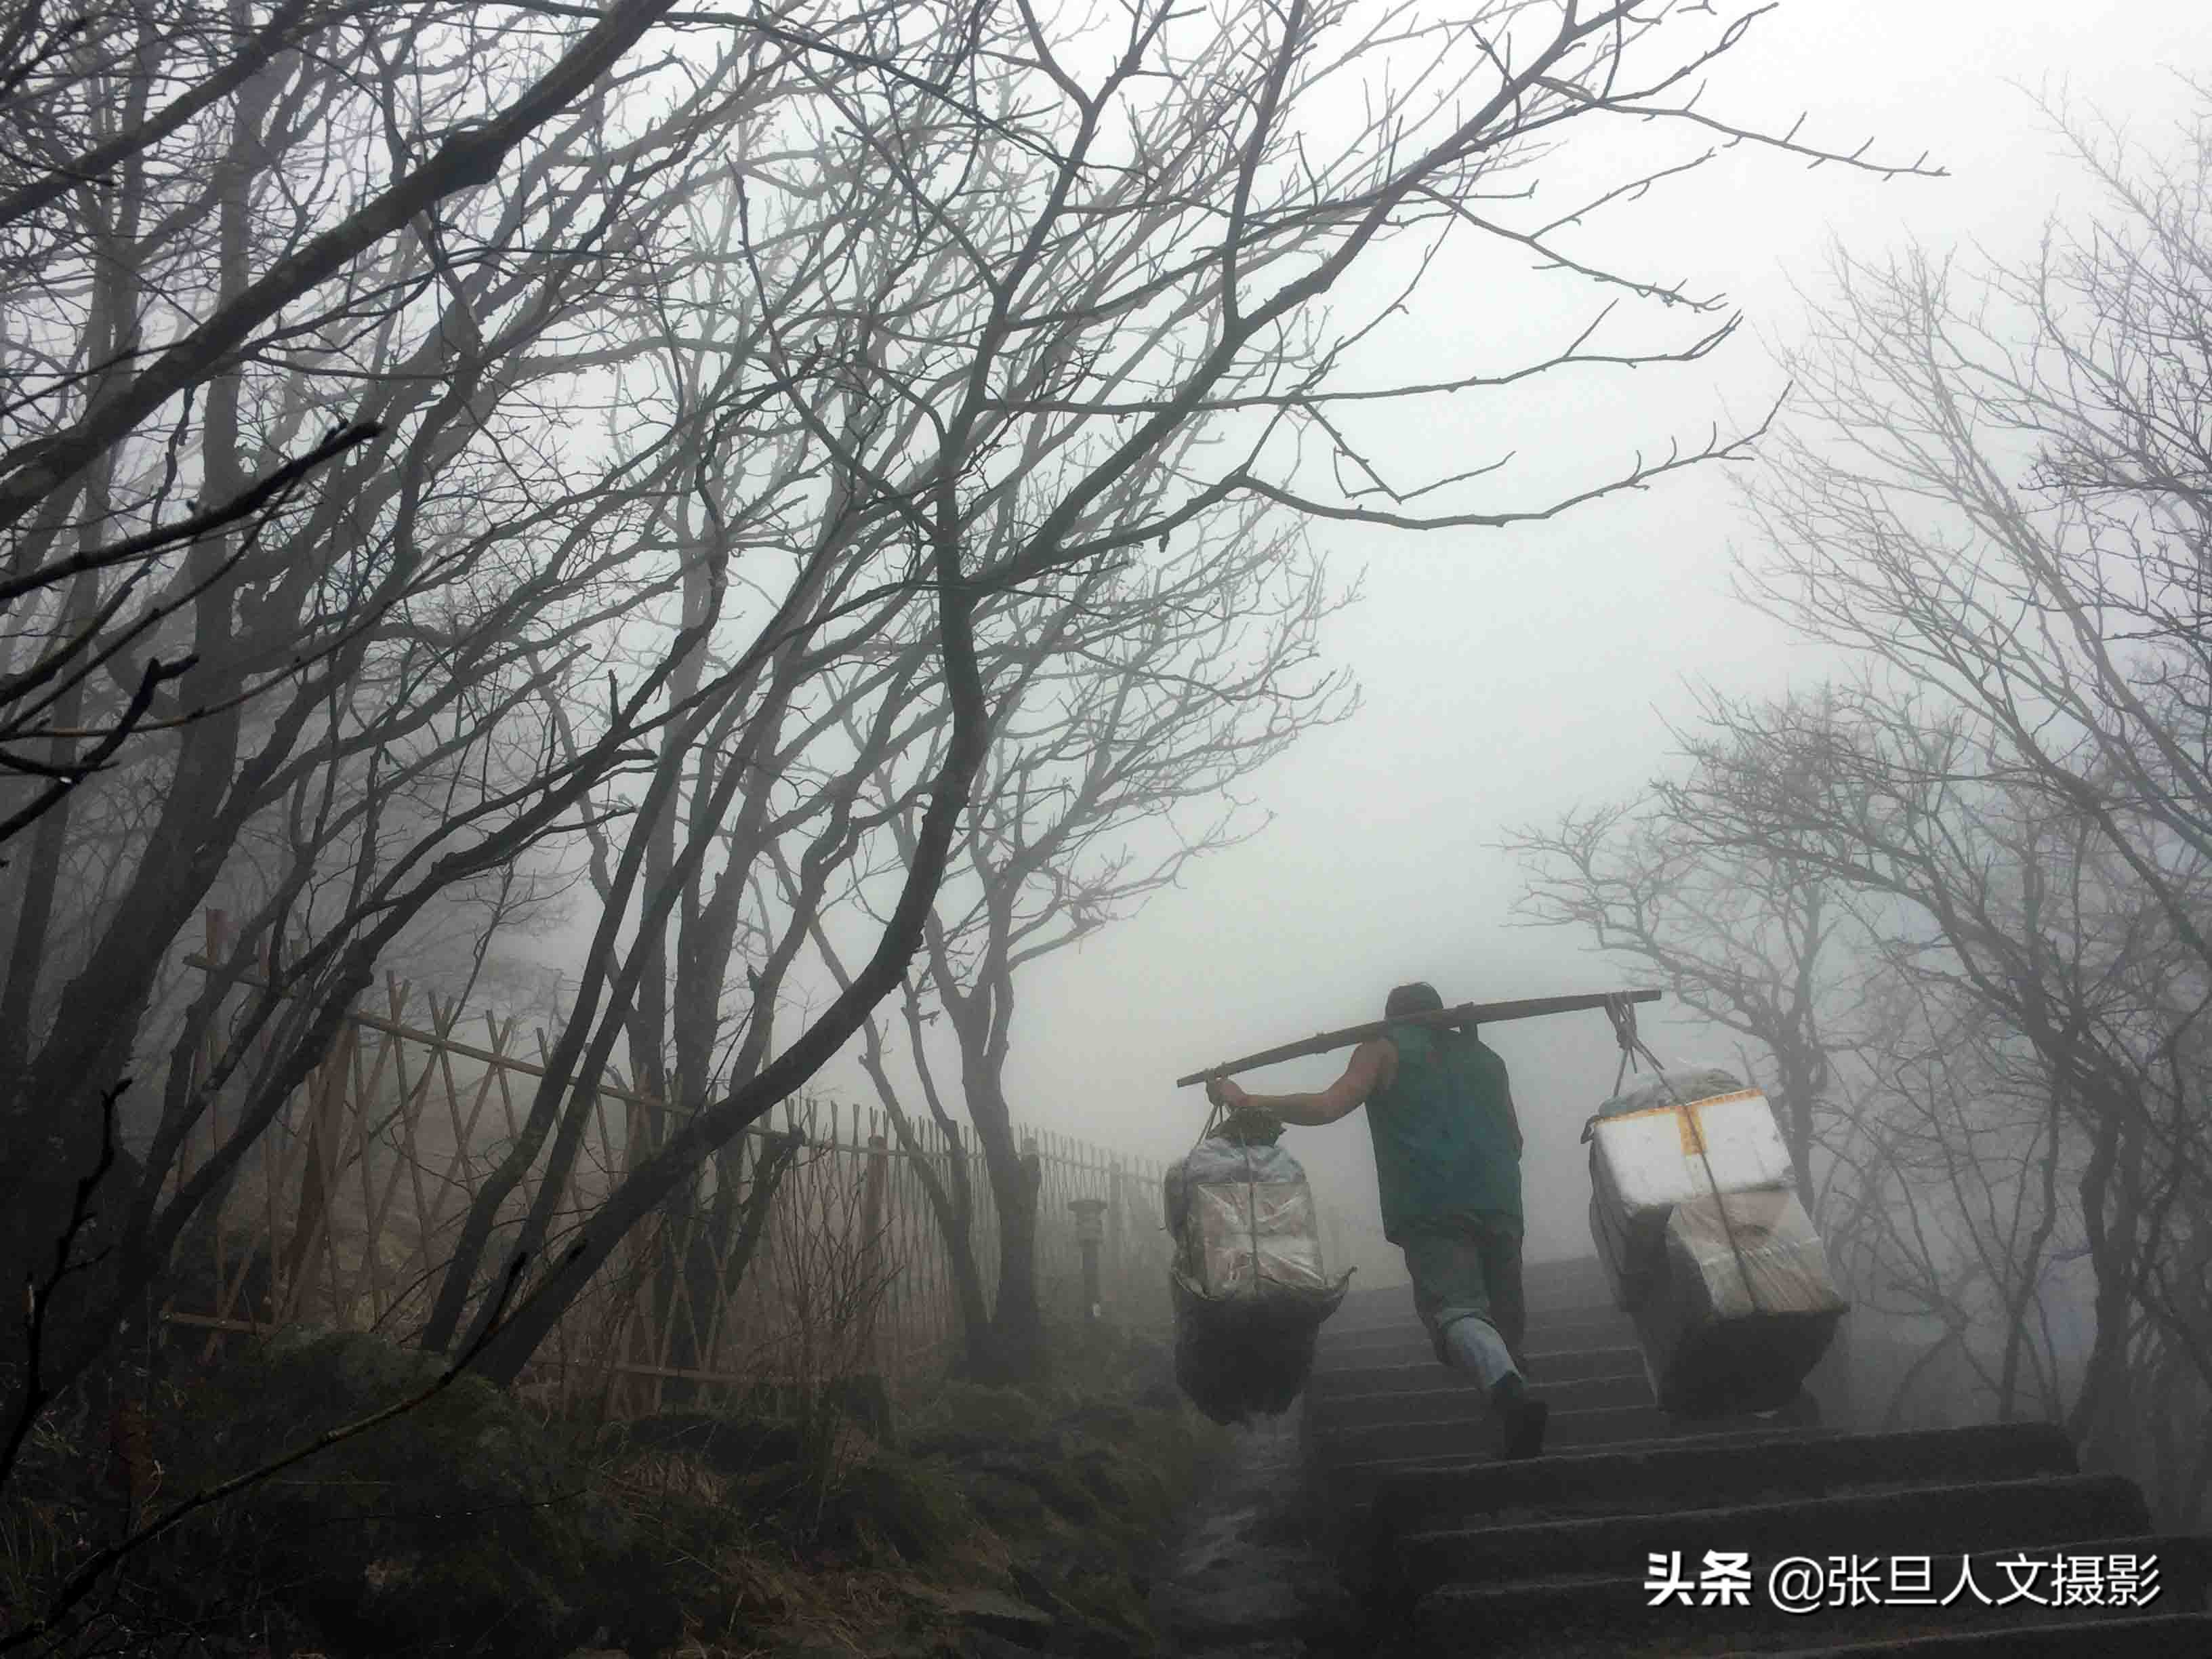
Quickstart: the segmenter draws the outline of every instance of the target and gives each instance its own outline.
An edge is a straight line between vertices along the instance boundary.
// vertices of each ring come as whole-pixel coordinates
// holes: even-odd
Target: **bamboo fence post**
[[[1042,1255],[1048,1234],[1044,1224],[1044,1170],[1036,1133],[1024,1132],[1020,1161],[1025,1188],[1031,1196],[1034,1235],[1031,1244],[1033,1258]],[[1036,1265],[1032,1266],[1032,1278],[1037,1277]],[[1004,1227],[1004,1218],[1000,1218],[1000,1226]]]
[[[388,1062],[394,1062],[402,1040],[388,1030],[380,1034],[374,1060],[364,1073],[359,1024],[355,1026],[351,1044],[352,1112],[353,1139],[358,1150],[363,1218],[363,1244],[354,1286],[354,1302],[367,1301],[372,1323],[380,1321],[386,1306],[385,1273],[380,1247],[383,1224],[405,1151],[396,1151],[391,1180],[380,1201],[376,1190],[373,1168],[375,1139],[383,1130],[398,1126],[403,1134],[406,1103],[404,1061],[395,1063],[402,1091],[391,1121],[380,1123],[376,1116],[377,1102]],[[403,1007],[412,989],[386,971],[386,990]],[[402,1146],[399,1134],[395,1134],[395,1147]]]
[[[777,1195],[750,1272],[733,1285],[726,1255],[718,1263],[712,1306],[694,1306],[682,1264],[692,1217],[663,1215],[629,1240],[599,1295],[562,1324],[539,1370],[565,1391],[579,1383],[579,1357],[607,1365],[606,1390],[626,1410],[651,1409],[668,1379],[735,1384],[757,1357],[781,1353],[795,1336],[782,1298],[825,1228],[845,1236],[871,1291],[850,1362],[886,1379],[945,1362],[958,1349],[963,1312],[950,1240],[928,1200],[921,1164],[949,1182],[957,1158],[971,1190],[970,1239],[987,1304],[997,1296],[1004,1217],[980,1140],[968,1125],[923,1122],[894,1147],[889,1115],[854,1101],[783,1102],[783,1132],[801,1133],[815,1153]],[[380,1009],[349,1009],[336,1043],[291,1103],[264,1158],[265,1249],[276,1270],[279,1323],[307,1311],[312,1279],[327,1272],[334,1315],[349,1322],[363,1311],[387,1318],[450,1266],[436,1260],[453,1200],[473,1200],[478,1184],[471,1151],[477,1132],[502,1119],[510,1138],[517,1128],[513,1079],[544,1077],[544,1033],[536,1062],[522,1058],[516,1022],[485,1010],[486,1045],[460,1041],[464,1007],[427,991],[428,1030],[410,1025],[412,989],[387,972]],[[1081,1266],[1083,1228],[1070,1218],[1073,1202],[1099,1204],[1100,1299],[1123,1324],[1151,1328],[1161,1316],[1170,1242],[1157,1224],[1158,1166],[1058,1131],[1016,1126],[1018,1194],[1032,1205],[1039,1291],[1056,1305]],[[661,1144],[671,1111],[611,1068],[599,1081],[569,1182],[554,1200],[566,1220]],[[209,1324],[211,1349],[231,1324],[233,1242],[219,1225],[210,1243],[220,1302],[213,1316],[163,1310],[179,1323]],[[334,1223],[340,1182],[353,1178],[361,1185],[364,1259],[343,1273]],[[1334,1268],[1345,1267],[1354,1241],[1343,1214],[1330,1207],[1318,1219]],[[216,972],[233,946],[226,913],[207,909],[204,969]],[[681,1370],[668,1365],[674,1320],[687,1316],[700,1336],[701,1358]],[[441,1093],[454,1145],[443,1158],[424,1144],[431,1092]],[[404,1259],[382,1255],[410,1200],[417,1241]],[[679,1264],[668,1318],[657,1305],[659,1267]],[[185,1060],[203,1080],[211,1057],[197,1044]],[[772,1119],[744,1131],[757,1152],[775,1129]],[[483,1074],[464,1084],[454,1070],[457,1060],[482,1062]],[[208,1131],[221,1142],[222,1102],[212,1101]],[[368,1032],[381,1039],[374,1054],[362,1048]],[[187,1153],[170,1178],[190,1175]]]
[[[1128,1266],[1123,1200],[1126,1183],[1120,1158],[1114,1157],[1106,1169],[1105,1216],[1106,1245],[1112,1300],[1117,1317],[1127,1318]]]
[[[290,1237],[287,1240],[283,1267],[283,1293],[277,1323],[288,1323],[301,1312],[312,1254],[321,1236],[323,1220],[328,1206],[327,1126],[342,1096],[348,1060],[345,1036],[350,1028],[342,1025],[337,1043],[312,1075],[307,1121],[301,1144],[300,1192]]]
[[[878,1284],[884,1266],[883,1229],[888,1160],[887,1140],[882,1133],[872,1133],[867,1139],[867,1159],[864,1172],[861,1220],[862,1282],[867,1295],[858,1350],[866,1370],[881,1371],[878,1344],[878,1297],[874,1287]]]

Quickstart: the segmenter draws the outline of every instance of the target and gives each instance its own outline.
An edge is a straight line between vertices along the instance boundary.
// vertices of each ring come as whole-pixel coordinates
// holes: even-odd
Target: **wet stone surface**
[[[1350,1630],[1351,1603],[1332,1569],[1308,1537],[1301,1432],[1303,1399],[1282,1416],[1229,1431],[1230,1445],[1220,1463],[1203,1478],[1175,1546],[1153,1588],[1151,1612],[1167,1653],[1221,1659],[1304,1659],[1340,1651]]]

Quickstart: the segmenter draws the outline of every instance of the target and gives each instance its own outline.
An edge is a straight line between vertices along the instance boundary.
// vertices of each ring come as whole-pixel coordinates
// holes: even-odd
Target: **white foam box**
[[[1629,1312],[1640,1305],[1662,1267],[1667,1225],[1674,1206],[1715,1194],[1795,1188],[1796,1175],[1770,1103],[1759,1090],[1741,1090],[1691,1102],[1599,1118],[1591,1130],[1591,1226],[1596,1250],[1613,1285],[1616,1305]]]

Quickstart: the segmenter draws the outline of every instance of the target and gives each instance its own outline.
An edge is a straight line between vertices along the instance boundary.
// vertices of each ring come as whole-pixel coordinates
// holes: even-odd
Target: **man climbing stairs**
[[[1546,1455],[1517,1464],[1493,1462],[1481,1396],[1461,1374],[1438,1365],[1404,1288],[1353,1294],[1323,1330],[1304,1411],[1311,1494],[1347,1579],[1362,1601],[1375,1657],[1762,1652],[1984,1659],[1998,1655],[2212,1656],[2212,1540],[2154,1534],[2140,1491],[2123,1478],[2081,1474],[2065,1436],[2048,1425],[2014,1425],[1872,1435],[1844,1434],[1765,1418],[1679,1426],[1653,1403],[1631,1320],[1613,1310],[1594,1259],[1528,1267],[1526,1367],[1532,1392],[1552,1405]]]

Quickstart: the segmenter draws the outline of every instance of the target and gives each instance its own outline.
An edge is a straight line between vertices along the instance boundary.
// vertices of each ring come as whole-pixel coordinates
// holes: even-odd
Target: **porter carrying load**
[[[1676,1416],[1705,1417],[1777,1410],[1793,1402],[1849,1306],[1837,1292],[1822,1243],[1796,1195],[1796,1171],[1765,1095],[1717,1068],[1658,1068],[1649,1081],[1607,1102],[1584,1130],[1590,1150],[1592,1234],[1619,1307],[1632,1315],[1657,1403]],[[1649,1057],[1626,1010],[1617,1013],[1626,1065],[1636,1051]]]
[[[1517,1358],[1526,1321],[1521,1270],[1522,1138],[1505,1061],[1479,1038],[1479,1025],[1654,1000],[1656,991],[1549,997],[1448,1006],[1432,984],[1415,981],[1390,988],[1381,1019],[1224,1062],[1177,1080],[1205,1084],[1213,1102],[1265,1127],[1270,1144],[1279,1125],[1322,1127],[1364,1108],[1374,1154],[1383,1235],[1405,1253],[1412,1300],[1440,1362],[1469,1376],[1499,1455],[1513,1460],[1540,1455],[1549,1407],[1528,1393]],[[1190,1357],[1185,1388],[1212,1413],[1207,1391],[1218,1389],[1228,1406],[1266,1394],[1272,1410],[1296,1397],[1310,1364],[1312,1333],[1299,1329],[1276,1356],[1234,1361],[1251,1370],[1222,1383],[1211,1364],[1209,1307],[1190,1302],[1178,1281],[1178,1303],[1194,1314],[1182,1327]],[[1353,1049],[1341,1077],[1320,1090],[1255,1094],[1231,1079],[1237,1072],[1344,1048]],[[1313,1304],[1325,1314],[1341,1295],[1340,1285]],[[1264,1388],[1270,1370],[1282,1373],[1273,1389]]]
[[[1176,1374],[1179,1386],[1216,1423],[1242,1422],[1255,1413],[1279,1415],[1297,1399],[1310,1376],[1318,1329],[1342,1302],[1352,1274],[1330,1279],[1322,1257],[1316,1207],[1303,1168],[1273,1141],[1280,1126],[1234,1115],[1209,1130],[1164,1178],[1166,1220],[1176,1248],[1170,1277],[1176,1328]]]

